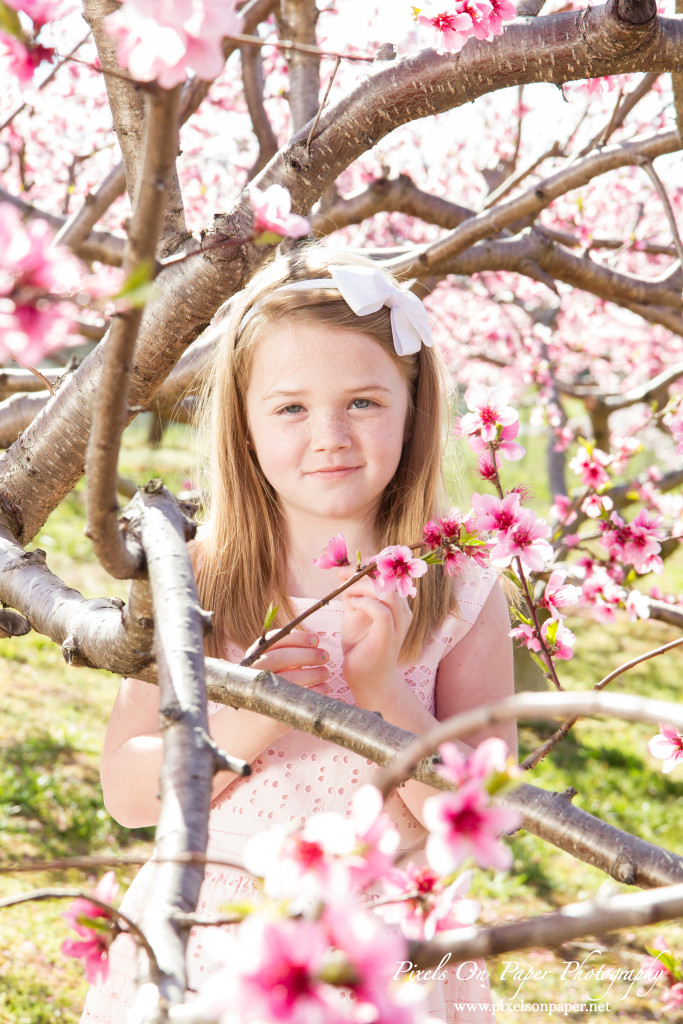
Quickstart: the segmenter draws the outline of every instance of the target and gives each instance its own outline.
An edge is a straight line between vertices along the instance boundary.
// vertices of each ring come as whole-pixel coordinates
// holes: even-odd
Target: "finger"
[[[295,668],[311,667],[323,665],[329,661],[329,653],[323,648],[290,647],[282,648],[276,647],[268,650],[255,661],[252,667],[262,670],[271,671],[280,674],[290,669]]]
[[[279,673],[283,678],[304,688],[310,689],[327,683],[330,677],[329,669],[325,666],[320,667],[297,669],[293,669],[284,673]]]

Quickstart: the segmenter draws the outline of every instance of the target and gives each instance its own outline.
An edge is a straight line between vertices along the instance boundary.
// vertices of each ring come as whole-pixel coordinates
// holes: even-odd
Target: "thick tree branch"
[[[681,144],[677,132],[667,131],[604,148],[568,165],[514,197],[500,202],[465,222],[442,238],[414,251],[407,257],[388,261],[388,267],[395,273],[415,272],[416,266],[427,271],[457,256],[482,239],[499,234],[503,229],[524,218],[534,218],[555,199],[574,189],[586,184],[596,176],[629,164],[640,164],[644,158],[648,159],[677,150]]]
[[[128,386],[130,367],[142,313],[142,309],[132,309],[115,317],[109,337],[104,344],[102,380],[107,385],[100,387],[93,412],[93,421],[87,456],[87,495],[88,517],[86,532],[102,565],[116,578],[134,578],[142,572],[138,551],[131,550],[118,526],[117,467],[121,436],[129,419]],[[128,277],[148,266],[150,275],[163,218],[166,195],[164,186],[174,165],[176,152],[176,129],[179,92],[177,88],[171,91],[155,90],[150,93],[150,106],[145,135],[145,154],[141,180],[130,228],[124,268]]]
[[[0,600],[21,612],[35,631],[50,638],[60,646],[66,661],[76,666],[102,667],[124,675],[140,675],[151,660],[151,623],[133,622],[122,614],[122,602],[117,599],[104,598],[88,600],[53,574],[47,567],[45,552],[40,550],[24,551],[5,528],[0,525]]]
[[[160,777],[161,809],[156,834],[156,848],[163,862],[155,867],[155,881],[143,906],[140,925],[155,953],[161,975],[160,994],[170,1005],[183,1002],[186,985],[185,952],[189,931],[174,923],[174,912],[188,913],[195,909],[204,872],[203,865],[195,862],[173,862],[170,858],[206,850],[211,783],[216,765],[213,746],[209,742],[203,647],[205,618],[200,606],[186,540],[194,535],[195,525],[186,519],[174,498],[160,486],[150,484],[140,493],[130,512],[140,507],[140,519],[131,523],[139,532],[146,559],[155,623],[154,643],[160,690],[160,708],[164,753]],[[144,973],[139,981],[157,980]]]
[[[378,69],[323,115],[310,148],[306,146],[308,130],[304,128],[258,177],[260,188],[278,181],[292,193],[294,212],[306,213],[346,166],[400,124],[451,108],[504,86],[536,81],[561,82],[576,78],[638,70],[666,71],[677,65],[683,26],[673,19],[655,19],[654,3],[643,0],[641,15],[616,5],[514,23],[492,42],[469,41],[461,55],[439,57],[430,49]],[[0,493],[5,514],[21,538],[30,538],[82,474],[85,439],[89,431],[90,407],[101,361],[97,348],[15,445],[0,458]],[[204,329],[220,304],[242,286],[268,253],[250,244],[195,255],[159,276],[156,300],[147,305],[139,340],[135,374],[131,377],[130,405],[146,405],[186,347]],[[245,237],[252,218],[243,196],[229,215],[218,217],[203,239],[207,247],[223,238]],[[28,471],[37,466],[40,475]]]
[[[314,214],[311,219],[313,231],[319,238],[349,225],[359,223],[378,212],[393,211],[400,212],[446,228],[452,228],[475,216],[474,211],[426,192],[417,187],[409,175],[404,173],[393,179],[379,178],[369,184],[364,191],[347,198],[337,198],[325,212]]]

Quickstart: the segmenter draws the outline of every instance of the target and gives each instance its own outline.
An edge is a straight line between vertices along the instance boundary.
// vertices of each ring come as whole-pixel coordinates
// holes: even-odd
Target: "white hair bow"
[[[380,271],[371,267],[336,265],[329,267],[330,275],[343,298],[354,312],[360,316],[375,312],[385,305],[390,309],[394,346],[398,356],[410,355],[418,352],[422,344],[432,347],[432,334],[427,312],[421,300],[410,291],[405,291],[394,284]]]

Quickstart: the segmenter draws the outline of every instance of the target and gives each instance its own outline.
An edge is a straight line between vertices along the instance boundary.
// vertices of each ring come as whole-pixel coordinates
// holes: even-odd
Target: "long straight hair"
[[[286,592],[287,554],[278,502],[249,444],[246,397],[253,360],[258,357],[259,342],[279,324],[315,326],[361,334],[379,343],[396,364],[407,383],[410,397],[405,440],[398,468],[380,500],[375,526],[378,549],[387,545],[418,543],[425,522],[442,513],[444,492],[441,465],[444,445],[446,372],[437,350],[423,346],[417,355],[400,357],[395,353],[389,310],[385,307],[372,314],[357,316],[335,290],[286,289],[287,282],[329,278],[329,266],[342,264],[378,268],[376,263],[362,256],[316,246],[278,257],[257,273],[234,303],[221,331],[202,401],[203,436],[208,440],[208,498],[194,553],[199,593],[203,607],[214,611],[214,632],[207,640],[207,653],[222,658],[229,640],[245,649],[260,635],[269,603],[280,605],[276,626],[294,617]],[[413,618],[400,655],[403,661],[415,660],[428,638],[456,604],[451,579],[435,567],[419,581],[417,597],[412,602]]]

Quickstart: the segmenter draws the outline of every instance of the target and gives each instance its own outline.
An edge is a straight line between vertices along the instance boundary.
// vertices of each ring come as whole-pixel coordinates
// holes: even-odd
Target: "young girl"
[[[237,662],[260,632],[270,601],[280,605],[279,622],[286,621],[338,585],[337,574],[313,565],[332,536],[343,533],[350,552],[361,551],[366,560],[387,545],[416,543],[426,522],[443,513],[441,463],[443,444],[444,375],[422,304],[371,261],[360,256],[315,247],[280,257],[256,275],[235,304],[216,351],[211,393],[211,491],[208,516],[193,552],[202,606],[213,610],[215,630],[207,645],[208,654]],[[276,672],[292,682],[380,713],[391,723],[419,734],[453,714],[509,695],[513,690],[507,602],[495,575],[475,566],[453,579],[436,566],[420,580],[413,602],[394,592],[379,595],[369,577],[362,579],[258,659],[253,667]],[[223,771],[213,781],[208,854],[240,860],[247,838],[276,824],[298,826],[320,811],[347,812],[353,795],[378,769],[364,758],[252,712],[210,704],[211,733],[220,747],[252,764],[252,776],[242,779]],[[130,828],[154,824],[159,814],[158,781],[161,759],[157,687],[124,678],[108,726],[101,764],[106,806],[117,820]],[[111,949],[109,982],[89,993],[83,1024],[120,1024],[134,990],[135,954],[133,940],[121,934]],[[487,984],[470,964],[430,990],[430,1011],[443,1020],[478,1023],[493,1020]],[[420,820],[422,802],[435,791],[412,780],[391,795],[385,809],[401,830],[401,852],[417,861],[426,836]],[[255,881],[235,869],[211,865],[206,871],[198,909],[205,914],[255,893]],[[189,984],[194,989],[218,966],[209,961],[207,929],[194,929],[188,946]],[[154,861],[144,866],[125,898],[123,910],[135,917],[154,876]],[[513,752],[516,748],[514,727],[499,730]],[[472,746],[486,737],[483,733],[466,738]]]

